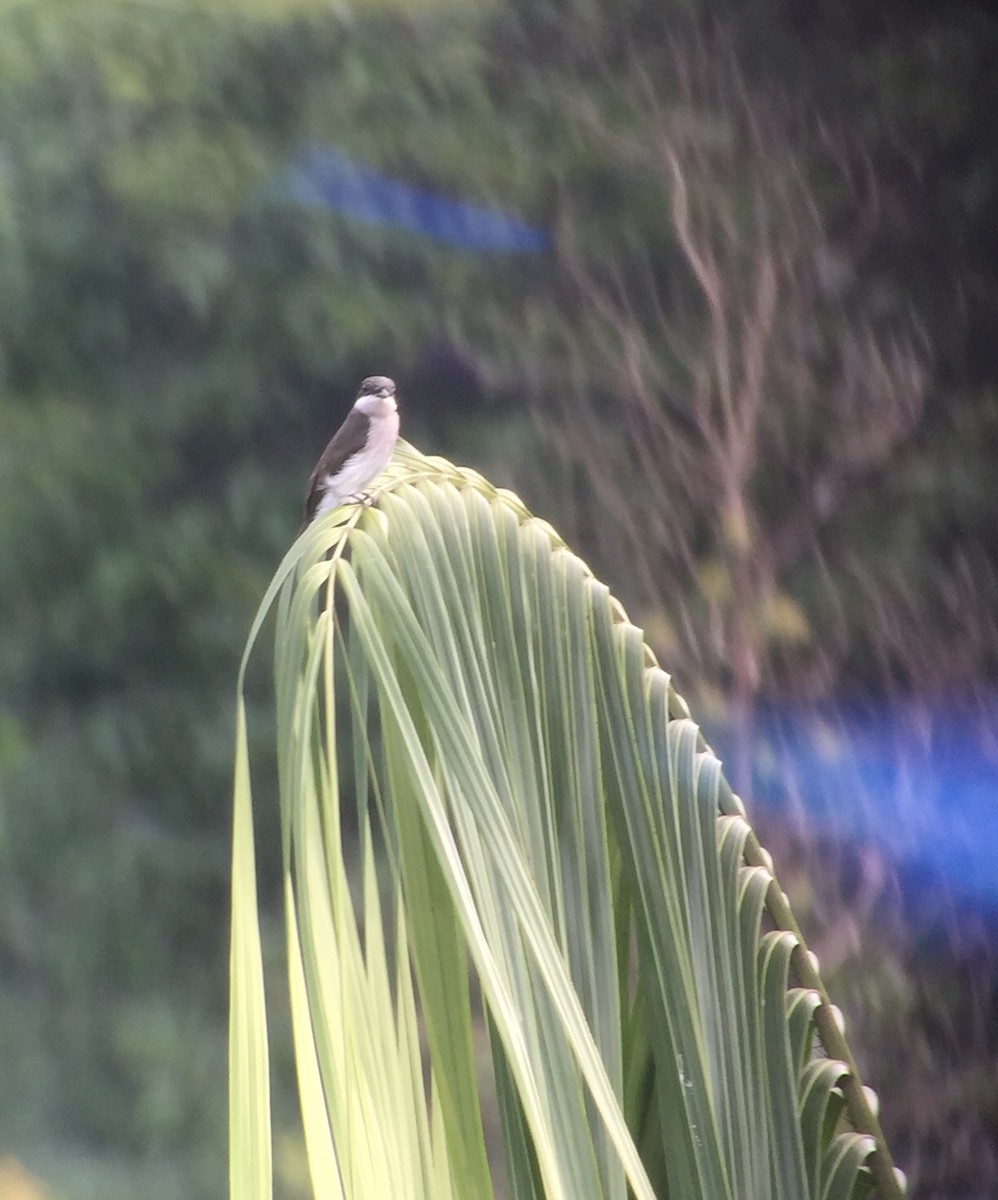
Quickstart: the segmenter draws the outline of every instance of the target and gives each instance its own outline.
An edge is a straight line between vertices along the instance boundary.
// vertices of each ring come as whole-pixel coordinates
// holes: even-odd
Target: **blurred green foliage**
[[[655,184],[629,161],[626,140],[643,70],[666,98],[662,39],[704,21],[700,4],[561,0],[423,6],[364,3],[341,11],[313,4],[0,4],[0,992],[0,1142],[66,1197],[123,1196],[214,1197],[224,1192],[225,989],[231,716],[235,667],[256,601],[297,526],[304,479],[362,375],[385,370],[401,382],[407,433],[426,448],[468,458],[552,519],[672,645],[680,645],[659,563],[646,573],[611,553],[620,521],[535,419],[551,390],[588,388],[613,426],[616,384],[578,288],[564,270],[565,245],[581,246],[590,268],[622,279],[645,317],[664,301],[677,328],[694,338],[687,277]],[[854,169],[872,171],[885,212],[871,241],[842,251],[857,307],[910,303],[931,350],[932,375],[919,428],[839,512],[820,569],[798,573],[756,613],[777,688],[801,643],[833,650],[851,686],[908,685],[928,661],[935,685],[972,684],[995,670],[995,644],[985,631],[954,664],[952,626],[994,598],[998,519],[990,453],[998,421],[993,212],[998,201],[998,150],[993,141],[998,29],[974,4],[929,17],[915,4],[790,6],[769,2],[730,6],[736,53],[747,80],[775,80],[821,123],[845,122],[856,133]],[[279,183],[302,149],[325,145],[414,184],[509,209],[555,232],[556,251],[531,258],[483,258],[291,202]],[[826,564],[848,560],[874,566],[911,637],[876,641],[865,577],[843,573],[830,590]],[[800,489],[807,462],[767,460],[757,482],[761,511],[779,511]],[[848,174],[813,180],[824,219],[851,232]],[[725,589],[712,543],[699,544],[697,587]],[[267,682],[261,678],[251,734],[269,744]],[[291,1133],[282,1151],[290,1195],[301,1167]],[[624,510],[640,509],[644,490],[639,474],[624,481]]]

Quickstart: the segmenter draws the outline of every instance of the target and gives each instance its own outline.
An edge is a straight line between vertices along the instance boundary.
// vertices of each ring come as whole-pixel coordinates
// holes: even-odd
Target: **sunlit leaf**
[[[371,508],[345,508],[311,526],[288,554],[260,610],[249,645],[275,607],[278,749],[293,1023],[315,1194],[487,1197],[493,1190],[474,1047],[474,988],[480,989],[490,1037],[510,1188],[517,1197],[703,1200],[846,1195],[874,1165],[884,1198],[899,1195],[875,1118],[862,1098],[851,1061],[824,1070],[814,1056],[819,1039],[849,1059],[813,963],[722,769],[635,626],[552,530],[476,475],[402,448]],[[248,777],[237,775],[237,814],[248,812]],[[233,993],[254,985],[234,956]],[[234,1117],[235,1132],[262,1111],[259,1091],[245,1118]],[[251,851],[241,819],[237,870]],[[246,911],[240,907],[233,943],[245,936]],[[426,1072],[416,1046],[419,1028],[425,1032]],[[232,1068],[250,1076],[244,1051]],[[249,1154],[244,1133],[232,1154]],[[856,1131],[837,1128],[844,1112]]]

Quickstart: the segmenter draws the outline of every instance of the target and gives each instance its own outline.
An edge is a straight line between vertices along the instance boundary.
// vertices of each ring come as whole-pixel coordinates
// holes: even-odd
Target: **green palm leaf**
[[[473,473],[402,448],[374,509],[340,509],[302,535],[278,571],[251,632],[247,658],[268,612],[276,609],[277,727],[291,1009],[308,1156],[316,1196],[489,1197],[495,1188],[485,1142],[475,1048],[477,981],[491,1047],[510,1194],[516,1197],[701,1200],[802,1197],[903,1194],[827,996],[740,804],[668,679],[618,605],[548,526]],[[271,1195],[267,1050],[244,713],[239,701],[233,856],[231,1194],[240,1200]]]

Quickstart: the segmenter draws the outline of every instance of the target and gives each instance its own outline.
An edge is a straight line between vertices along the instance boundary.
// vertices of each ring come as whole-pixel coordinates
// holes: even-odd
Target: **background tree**
[[[928,371],[928,349],[899,296],[876,312],[826,229],[836,215],[818,197],[852,185],[826,130],[800,129],[787,97],[749,90],[726,33],[693,31],[665,40],[655,69],[632,52],[624,61],[626,85],[616,87],[612,116],[590,103],[579,108],[592,139],[639,198],[619,229],[596,236],[586,219],[606,220],[568,192],[559,212],[558,262],[563,293],[579,299],[561,344],[540,347],[532,359],[535,385],[550,402],[540,409],[550,435],[610,519],[591,521],[612,576],[628,577],[660,637],[672,626],[669,647],[693,678],[724,693],[732,730],[735,779],[748,792],[754,753],[753,715],[761,689],[774,683],[810,696],[825,693],[837,677],[834,646],[812,635],[810,618],[787,581],[828,568],[821,532],[841,514],[846,496],[868,475],[882,472],[918,423]],[[867,196],[853,196],[852,222],[871,224],[878,206],[875,179]],[[573,363],[570,386],[558,386],[557,371],[565,359]],[[679,587],[666,612],[659,600]]]

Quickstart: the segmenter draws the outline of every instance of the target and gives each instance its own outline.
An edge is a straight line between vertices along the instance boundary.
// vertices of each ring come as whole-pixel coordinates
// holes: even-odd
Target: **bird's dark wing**
[[[325,476],[338,470],[350,457],[364,448],[370,423],[367,417],[355,409],[351,409],[344,422],[326,447],[310,477],[305,505],[306,525],[312,520],[323,496]]]

